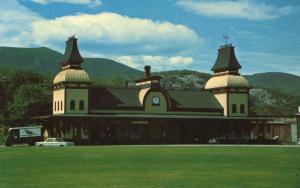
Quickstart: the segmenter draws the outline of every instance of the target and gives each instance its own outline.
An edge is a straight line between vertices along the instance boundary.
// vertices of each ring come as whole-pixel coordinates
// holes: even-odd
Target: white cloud
[[[28,46],[30,42],[29,35],[31,32],[31,23],[38,20],[42,20],[44,18],[42,18],[37,14],[31,11],[14,0],[9,0],[11,1],[5,1],[5,3],[0,3],[0,35],[1,39],[0,40],[0,45],[5,46]]]
[[[137,47],[140,49],[153,50],[157,50],[173,48],[180,48],[180,49],[201,44],[201,40],[193,30],[183,25],[178,25],[168,22],[153,21],[149,19],[132,18],[114,13],[100,13],[94,15],[86,14],[82,14],[70,16],[65,16],[49,20],[41,20],[33,23],[33,31],[32,36],[36,43],[41,44],[47,44],[50,42],[56,42],[60,44],[69,36],[76,34],[81,41],[87,41],[91,43],[118,45],[131,45],[131,47]]]
[[[32,2],[39,3],[45,5],[51,3],[62,3],[79,4],[85,4],[91,6],[98,6],[102,5],[102,4],[101,0],[31,0]]]
[[[186,57],[178,56],[174,56],[176,57],[171,57],[170,59],[170,63],[174,65],[182,65],[180,64],[186,65],[191,64],[193,62],[193,58],[191,57]]]
[[[167,57],[165,56],[159,56],[143,55],[140,55],[136,56],[121,56],[113,57],[112,59],[127,65],[134,68],[141,69],[146,65],[150,65],[153,67],[154,71],[159,71],[168,70],[181,69],[185,68],[189,65],[193,63],[194,59],[192,57],[176,56]]]
[[[206,0],[202,0],[198,1],[192,0],[178,0],[176,3],[178,6],[189,12],[207,16],[228,17],[242,18],[252,20],[262,20],[275,19],[285,15],[291,14],[294,10],[294,8],[290,6],[277,7],[267,4],[263,2],[258,2],[247,0],[238,0],[234,1],[230,0],[219,0],[221,1],[213,0],[208,1]]]
[[[114,59],[116,61],[131,67],[134,68],[139,68],[143,65],[139,64],[138,60],[139,62],[140,58],[131,56],[117,56],[119,57],[115,57],[111,58]]]
[[[144,65],[148,64],[153,65],[157,71],[160,70],[180,68],[185,67],[193,63],[193,57],[188,57],[180,56],[180,52],[192,49],[193,50],[197,49],[202,43],[202,39],[191,29],[184,25],[180,25],[169,22],[154,21],[149,19],[132,18],[114,13],[101,13],[93,15],[83,14],[59,17],[52,19],[47,19],[42,17],[23,6],[17,1],[12,0],[7,3],[0,4],[0,45],[5,46],[17,46],[21,47],[44,46],[63,52],[64,47],[64,42],[70,36],[74,34],[79,38],[79,46],[84,57],[101,57],[113,59],[135,68],[142,69]],[[113,50],[118,49],[112,52],[105,47]],[[128,48],[132,52],[128,54]],[[148,53],[149,49],[152,53]],[[142,54],[150,54],[148,55],[140,55]]]

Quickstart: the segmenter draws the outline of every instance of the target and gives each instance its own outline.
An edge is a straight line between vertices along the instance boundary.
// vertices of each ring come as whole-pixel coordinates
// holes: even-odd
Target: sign
[[[130,123],[140,125],[145,125],[150,123],[147,121],[133,121]]]
[[[40,137],[41,135],[41,128],[37,127],[39,128],[21,128],[20,131],[20,137]]]

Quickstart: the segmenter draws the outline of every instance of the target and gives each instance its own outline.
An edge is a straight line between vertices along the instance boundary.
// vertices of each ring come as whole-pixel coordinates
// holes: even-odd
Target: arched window
[[[58,112],[60,108],[59,101],[57,101],[57,110]]]
[[[84,101],[82,100],[80,100],[79,105],[79,110],[84,110]]]
[[[63,109],[63,102],[61,100],[61,112]]]
[[[54,111],[56,111],[56,100],[54,103]]]
[[[70,102],[70,110],[75,110],[75,102],[76,101],[72,100]]]
[[[240,113],[244,113],[243,114],[245,113],[245,106],[246,105],[242,104],[240,106]]]
[[[238,105],[234,104],[232,106],[232,113],[237,113],[237,106]]]

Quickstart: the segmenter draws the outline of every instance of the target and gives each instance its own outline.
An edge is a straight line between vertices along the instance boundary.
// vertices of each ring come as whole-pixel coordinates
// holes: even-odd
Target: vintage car
[[[74,146],[74,143],[72,142],[67,142],[59,138],[47,138],[45,141],[41,142],[37,142],[36,141],[35,146]]]

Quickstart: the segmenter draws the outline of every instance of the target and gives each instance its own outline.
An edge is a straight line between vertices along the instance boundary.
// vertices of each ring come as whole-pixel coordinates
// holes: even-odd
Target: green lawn
[[[139,188],[144,187],[217,187],[237,187],[241,188],[248,187],[278,187],[282,188],[293,187],[300,187],[300,147],[287,148],[281,147],[233,147],[225,146],[223,147],[207,146],[202,147],[192,146],[96,146],[94,147],[70,147],[66,148],[32,147],[0,147],[0,187],[46,187],[50,188],[63,187],[67,188],[86,187],[135,187]]]

